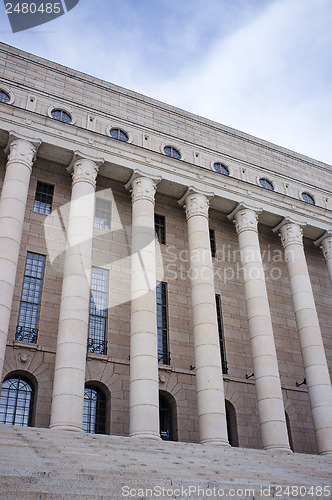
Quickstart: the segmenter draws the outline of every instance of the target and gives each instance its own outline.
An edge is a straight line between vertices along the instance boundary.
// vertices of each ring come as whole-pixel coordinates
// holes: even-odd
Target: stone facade
[[[331,232],[332,222],[331,167],[275,145],[119,87],[1,44],[0,87],[11,99],[0,104],[0,272],[0,355],[4,358],[2,380],[20,373],[30,381],[35,390],[32,426],[81,430],[84,380],[102,389],[106,397],[106,434],[159,438],[158,392],[168,400],[172,409],[173,439],[185,442],[208,442],[228,445],[224,398],[235,409],[238,445],[242,447],[288,449],[290,432],[292,449],[305,453],[332,453],[332,393],[329,375],[332,369],[331,306]],[[17,341],[16,335],[27,251],[46,256],[36,343]],[[90,265],[109,270],[109,300],[107,330],[107,354],[86,352],[89,311]],[[167,302],[170,363],[158,363],[155,281],[167,283]],[[55,186],[51,216],[33,211],[37,181]],[[96,192],[97,197],[111,201],[111,230],[92,227]],[[224,339],[228,371],[222,375],[214,294],[221,296]],[[166,244],[154,243],[154,212],[166,218]],[[54,109],[64,110],[72,118],[69,124],[51,117]],[[111,127],[126,132],[128,141],[113,139],[109,133]],[[181,154],[181,160],[164,155],[164,146],[172,146]],[[212,259],[209,245],[209,228],[214,230],[216,254]],[[215,161],[227,166],[229,177],[214,170]],[[269,179],[275,191],[260,187],[259,178]],[[310,193],[316,205],[301,200],[302,193]]]

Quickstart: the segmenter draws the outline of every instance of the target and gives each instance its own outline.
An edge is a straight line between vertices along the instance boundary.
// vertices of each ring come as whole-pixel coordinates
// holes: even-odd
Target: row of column
[[[69,169],[73,178],[61,301],[51,417],[51,428],[82,430],[86,357],[89,316],[90,281],[95,191],[97,172],[103,161],[76,154]],[[132,192],[132,252],[130,372],[130,435],[159,439],[159,409],[156,303],[155,289],[156,279],[154,229],[154,204],[157,185],[162,178],[147,176],[137,170],[125,187]],[[179,202],[186,209],[190,263],[193,269],[191,283],[199,429],[201,442],[228,445],[223,383],[208,224],[209,195],[191,187]],[[288,438],[277,359],[258,236],[258,211],[241,204],[228,218],[235,221],[244,272],[244,286],[248,315],[250,340],[253,358],[259,417],[263,447],[267,449],[289,450]],[[301,226],[295,221],[284,219],[275,230],[280,234],[285,253],[316,437],[320,453],[332,453],[332,391],[324,349],[303,247]],[[0,205],[0,375],[2,371],[30,176],[39,141],[28,141],[23,138],[10,138],[9,153]],[[316,243],[322,245],[332,283],[332,236],[328,233]]]

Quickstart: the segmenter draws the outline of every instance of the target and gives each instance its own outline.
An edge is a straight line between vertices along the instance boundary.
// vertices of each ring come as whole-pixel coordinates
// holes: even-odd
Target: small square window
[[[53,198],[54,190],[54,186],[43,182],[37,181],[37,185],[35,194],[34,207],[34,212],[45,214],[47,215],[51,213],[52,207]]]
[[[155,214],[155,241],[161,244],[166,244],[166,240],[165,221],[165,216],[157,214]]]
[[[94,223],[94,227],[107,230],[110,230],[111,220],[111,201],[100,197],[96,197],[95,216]]]

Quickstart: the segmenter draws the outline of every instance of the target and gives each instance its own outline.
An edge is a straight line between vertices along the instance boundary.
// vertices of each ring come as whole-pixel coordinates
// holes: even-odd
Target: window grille
[[[129,138],[126,132],[118,128],[112,128],[109,133],[112,138],[125,142],[128,142]]]
[[[216,294],[215,297],[216,303],[217,319],[219,335],[220,350],[221,354],[221,359],[223,375],[228,373],[228,368],[226,358],[226,353],[224,335],[223,326],[222,309],[221,302],[221,298],[219,294]]]
[[[107,340],[106,342],[107,332],[108,306],[108,288],[109,274],[108,270],[94,267],[93,266],[92,271],[90,305],[89,332],[87,351],[91,353],[103,354],[107,354]]]
[[[155,214],[155,241],[160,243],[161,244],[165,244],[166,242],[165,221],[165,216],[157,214]]]
[[[159,364],[164,364],[169,365],[170,363],[169,342],[168,335],[168,315],[167,292],[167,283],[162,282],[158,282],[156,287],[157,307],[157,321],[158,343],[158,360]]]
[[[111,218],[111,201],[97,196],[96,198],[95,213],[94,223],[94,227],[107,230],[110,230]]]
[[[29,252],[28,251],[25,268],[22,291],[17,328],[16,329],[16,340],[29,343],[37,343],[39,314],[45,261],[45,256]]]
[[[51,111],[51,114],[52,118],[53,118],[64,123],[70,123],[72,122],[72,118],[71,117],[67,112],[61,109],[55,109]]]
[[[164,154],[168,156],[175,159],[181,159],[181,155],[179,151],[180,150],[178,150],[172,146],[165,146],[164,149]]]
[[[106,398],[104,393],[96,387],[92,385],[86,385],[84,395],[83,423],[83,428],[84,432],[88,433],[97,434],[106,434]]]
[[[47,215],[51,213],[52,207],[53,198],[54,190],[54,186],[43,182],[38,181],[36,188],[34,204],[34,212],[45,214]]]
[[[32,387],[28,381],[22,377],[18,376],[7,379],[3,382],[0,401],[0,423],[4,424],[26,426],[30,426],[32,413],[33,397],[34,392]]]
[[[223,175],[229,176],[229,170],[225,165],[220,162],[215,162],[214,164],[214,168],[215,172],[216,172]]]
[[[215,231],[213,229],[209,229],[210,239],[211,254],[214,259],[216,256],[216,248]]]

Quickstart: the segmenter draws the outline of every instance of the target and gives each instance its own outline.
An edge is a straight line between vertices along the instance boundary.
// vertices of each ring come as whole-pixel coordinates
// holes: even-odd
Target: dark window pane
[[[5,103],[9,102],[10,101],[10,97],[7,92],[6,92],[2,90],[0,90],[0,102]]]
[[[98,197],[96,197],[95,215],[94,222],[94,226],[98,228],[109,230],[110,229],[111,213],[111,201],[109,200]]]
[[[84,397],[83,424],[83,429],[86,433],[101,434],[106,434],[106,398],[103,392],[97,388],[91,385],[87,385],[85,388]]]
[[[211,254],[213,258],[216,257],[216,246],[215,235],[215,231],[212,229],[210,229],[209,232],[210,236],[210,240]]]
[[[115,139],[120,140],[124,142],[128,142],[129,139],[127,134],[123,131],[120,129],[116,128],[112,128],[110,131],[110,136]]]
[[[108,307],[108,270],[94,267],[92,269],[90,306],[89,331],[87,351],[92,353],[107,354],[107,329]]]
[[[158,363],[170,365],[169,341],[168,330],[168,315],[167,292],[167,284],[163,282],[158,282],[156,287],[157,309],[157,322],[158,344]]]
[[[301,195],[303,201],[312,205],[315,205],[315,201],[312,195],[308,194],[310,193],[303,192]]]
[[[265,178],[261,178],[260,177],[259,182],[261,186],[262,187],[269,190],[274,191],[274,187],[272,182],[269,180]]]
[[[34,203],[34,211],[40,213],[47,214],[47,215],[51,213],[52,207],[54,188],[54,186],[43,182],[38,181],[37,184]]]
[[[223,328],[222,310],[221,303],[221,298],[219,294],[216,294],[215,297],[216,302],[217,318],[218,327],[219,335],[220,350],[221,354],[222,370],[224,374],[228,374],[228,369],[227,365],[226,356],[225,344]]]
[[[165,244],[166,242],[165,221],[165,216],[157,214],[155,214],[155,241],[159,242],[161,244]]]
[[[171,146],[165,146],[164,149],[164,153],[168,156],[177,159],[181,159],[181,155],[179,151],[175,148]]]
[[[56,110],[52,110],[51,115],[53,118],[59,121],[66,123],[71,123],[72,120],[70,115],[66,112],[64,110],[58,109],[54,109]]]
[[[31,420],[33,397],[33,389],[29,382],[23,378],[19,377],[14,377],[4,381],[1,392],[0,403],[0,423],[5,424],[25,426],[31,425]]]
[[[27,257],[22,288],[22,292],[16,332],[16,340],[25,342],[34,343],[37,341],[39,313],[45,261],[45,256],[28,252]]]
[[[221,163],[219,162],[215,162],[214,165],[214,170],[218,173],[219,173],[223,175],[229,176],[229,171],[227,167]]]

